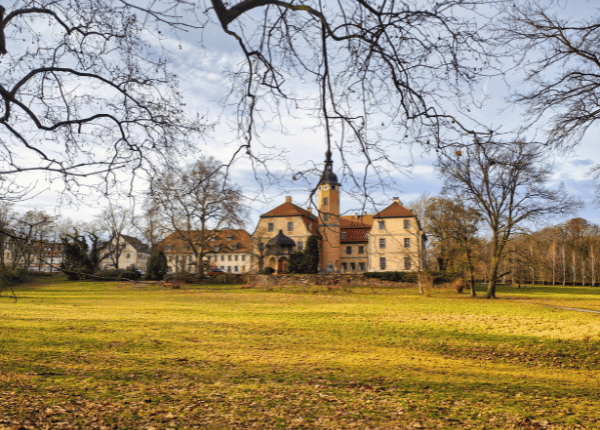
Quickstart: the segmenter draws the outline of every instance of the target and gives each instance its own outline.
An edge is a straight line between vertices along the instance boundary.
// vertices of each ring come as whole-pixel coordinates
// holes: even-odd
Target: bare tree
[[[159,174],[152,178],[148,195],[149,205],[155,207],[163,230],[174,234],[180,241],[188,246],[196,260],[197,273],[204,274],[204,257],[209,248],[209,241],[220,229],[244,226],[246,210],[243,205],[243,196],[237,187],[228,183],[220,162],[212,158],[201,158],[197,161],[181,169],[177,167],[167,168]]]
[[[472,298],[476,296],[475,287],[475,265],[476,257],[475,255],[478,243],[478,238],[477,236],[482,219],[478,211],[471,207],[466,206],[460,200],[455,200],[450,207],[450,211],[452,218],[449,227],[450,235],[459,245],[464,254],[466,261],[467,270],[466,270],[470,285],[471,294]]]
[[[425,230],[437,264],[437,270],[444,271],[454,267],[454,261],[460,246],[455,239],[453,230],[456,216],[454,212],[455,207],[454,202],[450,199],[442,197],[429,197],[423,212],[424,217],[421,219],[423,223],[423,229]]]
[[[464,147],[463,151],[458,151],[454,157],[448,156],[441,157],[438,162],[438,167],[445,178],[444,191],[455,195],[464,202],[471,205],[478,210],[490,229],[492,236],[490,243],[491,258],[487,298],[494,298],[499,274],[498,272],[506,245],[516,226],[526,220],[532,220],[550,216],[570,214],[582,206],[579,200],[568,196],[562,185],[556,188],[545,187],[551,175],[550,165],[543,163],[548,153],[543,144],[519,142],[511,143],[490,142]]]
[[[151,167],[157,161],[171,158],[178,153],[188,133],[203,131],[201,124],[184,113],[176,77],[169,71],[165,57],[144,39],[144,33],[152,24],[138,19],[133,8],[119,1],[101,0],[16,0],[6,9],[0,5],[0,102],[0,172],[3,176],[35,171],[54,173],[75,185],[78,178],[101,172],[107,181],[105,193],[114,193],[117,183],[111,173],[126,170],[133,172]]]
[[[577,144],[592,125],[600,119],[600,103],[598,98],[600,85],[600,8],[589,5],[588,19],[574,18],[568,20],[562,10],[550,10],[555,1],[516,2],[498,28],[500,40],[509,50],[519,56],[519,69],[524,71],[526,87],[531,90],[517,93],[514,98],[514,102],[524,105],[532,122],[548,130],[548,142],[554,145],[560,146]]]
[[[101,229],[109,239],[102,251],[102,259],[106,259],[110,261],[111,265],[115,270],[119,270],[119,261],[126,244],[123,236],[128,232],[132,225],[132,211],[116,204],[110,203],[108,207],[103,210],[98,219],[98,223]],[[91,235],[92,239],[95,236],[97,240],[97,235]]]
[[[470,118],[468,113],[475,104],[473,87],[482,77],[499,73],[492,65],[494,55],[488,49],[489,36],[484,32],[489,19],[485,14],[496,15],[490,7],[504,0],[424,0],[417,3],[409,0],[394,0],[374,3],[362,0],[320,1],[250,0],[231,2],[220,0],[189,2],[182,0],[168,0],[161,2],[149,2],[142,8],[150,19],[167,21],[171,25],[196,25],[205,28],[216,24],[224,34],[237,44],[245,59],[238,68],[226,70],[234,78],[225,103],[236,108],[239,146],[232,159],[245,156],[268,171],[267,161],[274,155],[281,155],[282,146],[261,143],[260,132],[267,123],[286,133],[288,117],[298,116],[315,118],[328,150],[338,150],[345,168],[344,173],[352,177],[352,194],[368,200],[369,181],[367,177],[372,175],[380,181],[396,167],[411,162],[395,156],[396,147],[404,148],[416,143],[431,148],[441,148],[448,142],[447,135],[468,131],[474,134],[488,134],[489,130]],[[352,157],[359,157],[366,163],[360,174],[352,168]],[[317,167],[313,164],[294,174],[295,179]],[[261,113],[269,111],[268,119]]]

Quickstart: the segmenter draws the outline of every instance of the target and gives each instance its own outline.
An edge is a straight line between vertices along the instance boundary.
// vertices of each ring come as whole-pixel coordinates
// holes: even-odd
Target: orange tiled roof
[[[412,212],[404,207],[399,203],[395,202],[374,216],[374,218],[385,218],[406,217],[415,217],[416,215]]]
[[[300,216],[306,227],[311,233],[319,237],[321,236],[320,232],[318,229],[318,218],[313,214],[307,210],[295,205],[290,202],[285,202],[285,203],[260,216],[260,218],[279,217],[283,217]],[[309,223],[313,224],[313,228],[312,230],[307,227]]]
[[[209,230],[205,230],[206,247],[204,253],[211,253],[216,252],[223,253],[244,253],[251,252],[251,238],[248,232],[242,229],[226,229],[217,231]],[[181,237],[179,233],[173,233],[158,243],[157,246],[167,254],[172,254],[191,253],[192,251],[188,247],[188,243]],[[202,240],[202,231],[192,231],[190,233],[198,243]]]
[[[358,228],[341,228],[340,231],[341,232],[340,241],[341,243],[364,242],[366,243],[368,241],[366,235],[369,230],[370,230],[370,226],[366,227]],[[344,232],[346,237],[344,238]]]
[[[262,215],[261,214],[261,218],[266,217],[275,217],[298,216],[302,216],[307,218],[313,221],[317,221],[317,217],[307,210],[295,205],[290,202],[286,202],[281,205]]]

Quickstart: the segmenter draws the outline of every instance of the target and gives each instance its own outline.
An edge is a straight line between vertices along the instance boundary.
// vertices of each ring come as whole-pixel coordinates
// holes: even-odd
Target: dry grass
[[[407,428],[599,428],[600,316],[557,309],[540,303],[552,302],[587,308],[598,306],[600,296],[592,289],[574,291],[529,289],[498,292],[512,298],[489,301],[432,289],[430,298],[419,296],[415,290],[377,290],[365,289],[304,291],[291,288],[269,291],[222,287],[185,288],[178,290],[122,284],[58,283],[18,290],[19,302],[0,299],[0,429],[77,428],[119,429],[342,428],[402,429]]]

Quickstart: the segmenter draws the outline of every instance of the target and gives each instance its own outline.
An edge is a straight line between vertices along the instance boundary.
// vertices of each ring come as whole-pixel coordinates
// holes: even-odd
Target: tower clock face
[[[323,188],[324,190],[328,190],[329,188],[329,186],[328,185],[324,185]]]

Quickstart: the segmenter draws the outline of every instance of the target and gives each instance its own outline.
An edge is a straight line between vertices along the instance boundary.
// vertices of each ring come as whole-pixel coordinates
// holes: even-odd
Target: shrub
[[[105,269],[96,272],[93,274],[95,280],[104,281],[110,281],[118,279],[119,277],[120,272],[113,269]]]
[[[157,252],[155,251],[152,255],[148,262],[146,273],[147,271],[146,279],[157,280],[163,280],[165,275],[168,270],[168,265],[167,258],[162,250]]]
[[[368,278],[373,278],[396,282],[417,283],[418,281],[419,272],[397,272],[392,271],[388,272],[365,272],[363,275]],[[431,276],[433,285],[452,283],[458,279],[462,279],[462,272],[430,271],[423,271],[429,276]]]
[[[270,275],[274,273],[275,271],[273,268],[269,267],[265,267],[263,270],[263,274],[268,275]]]
[[[138,280],[140,279],[142,275],[140,271],[134,270],[124,270],[119,273],[119,277],[120,279],[133,280]]]

